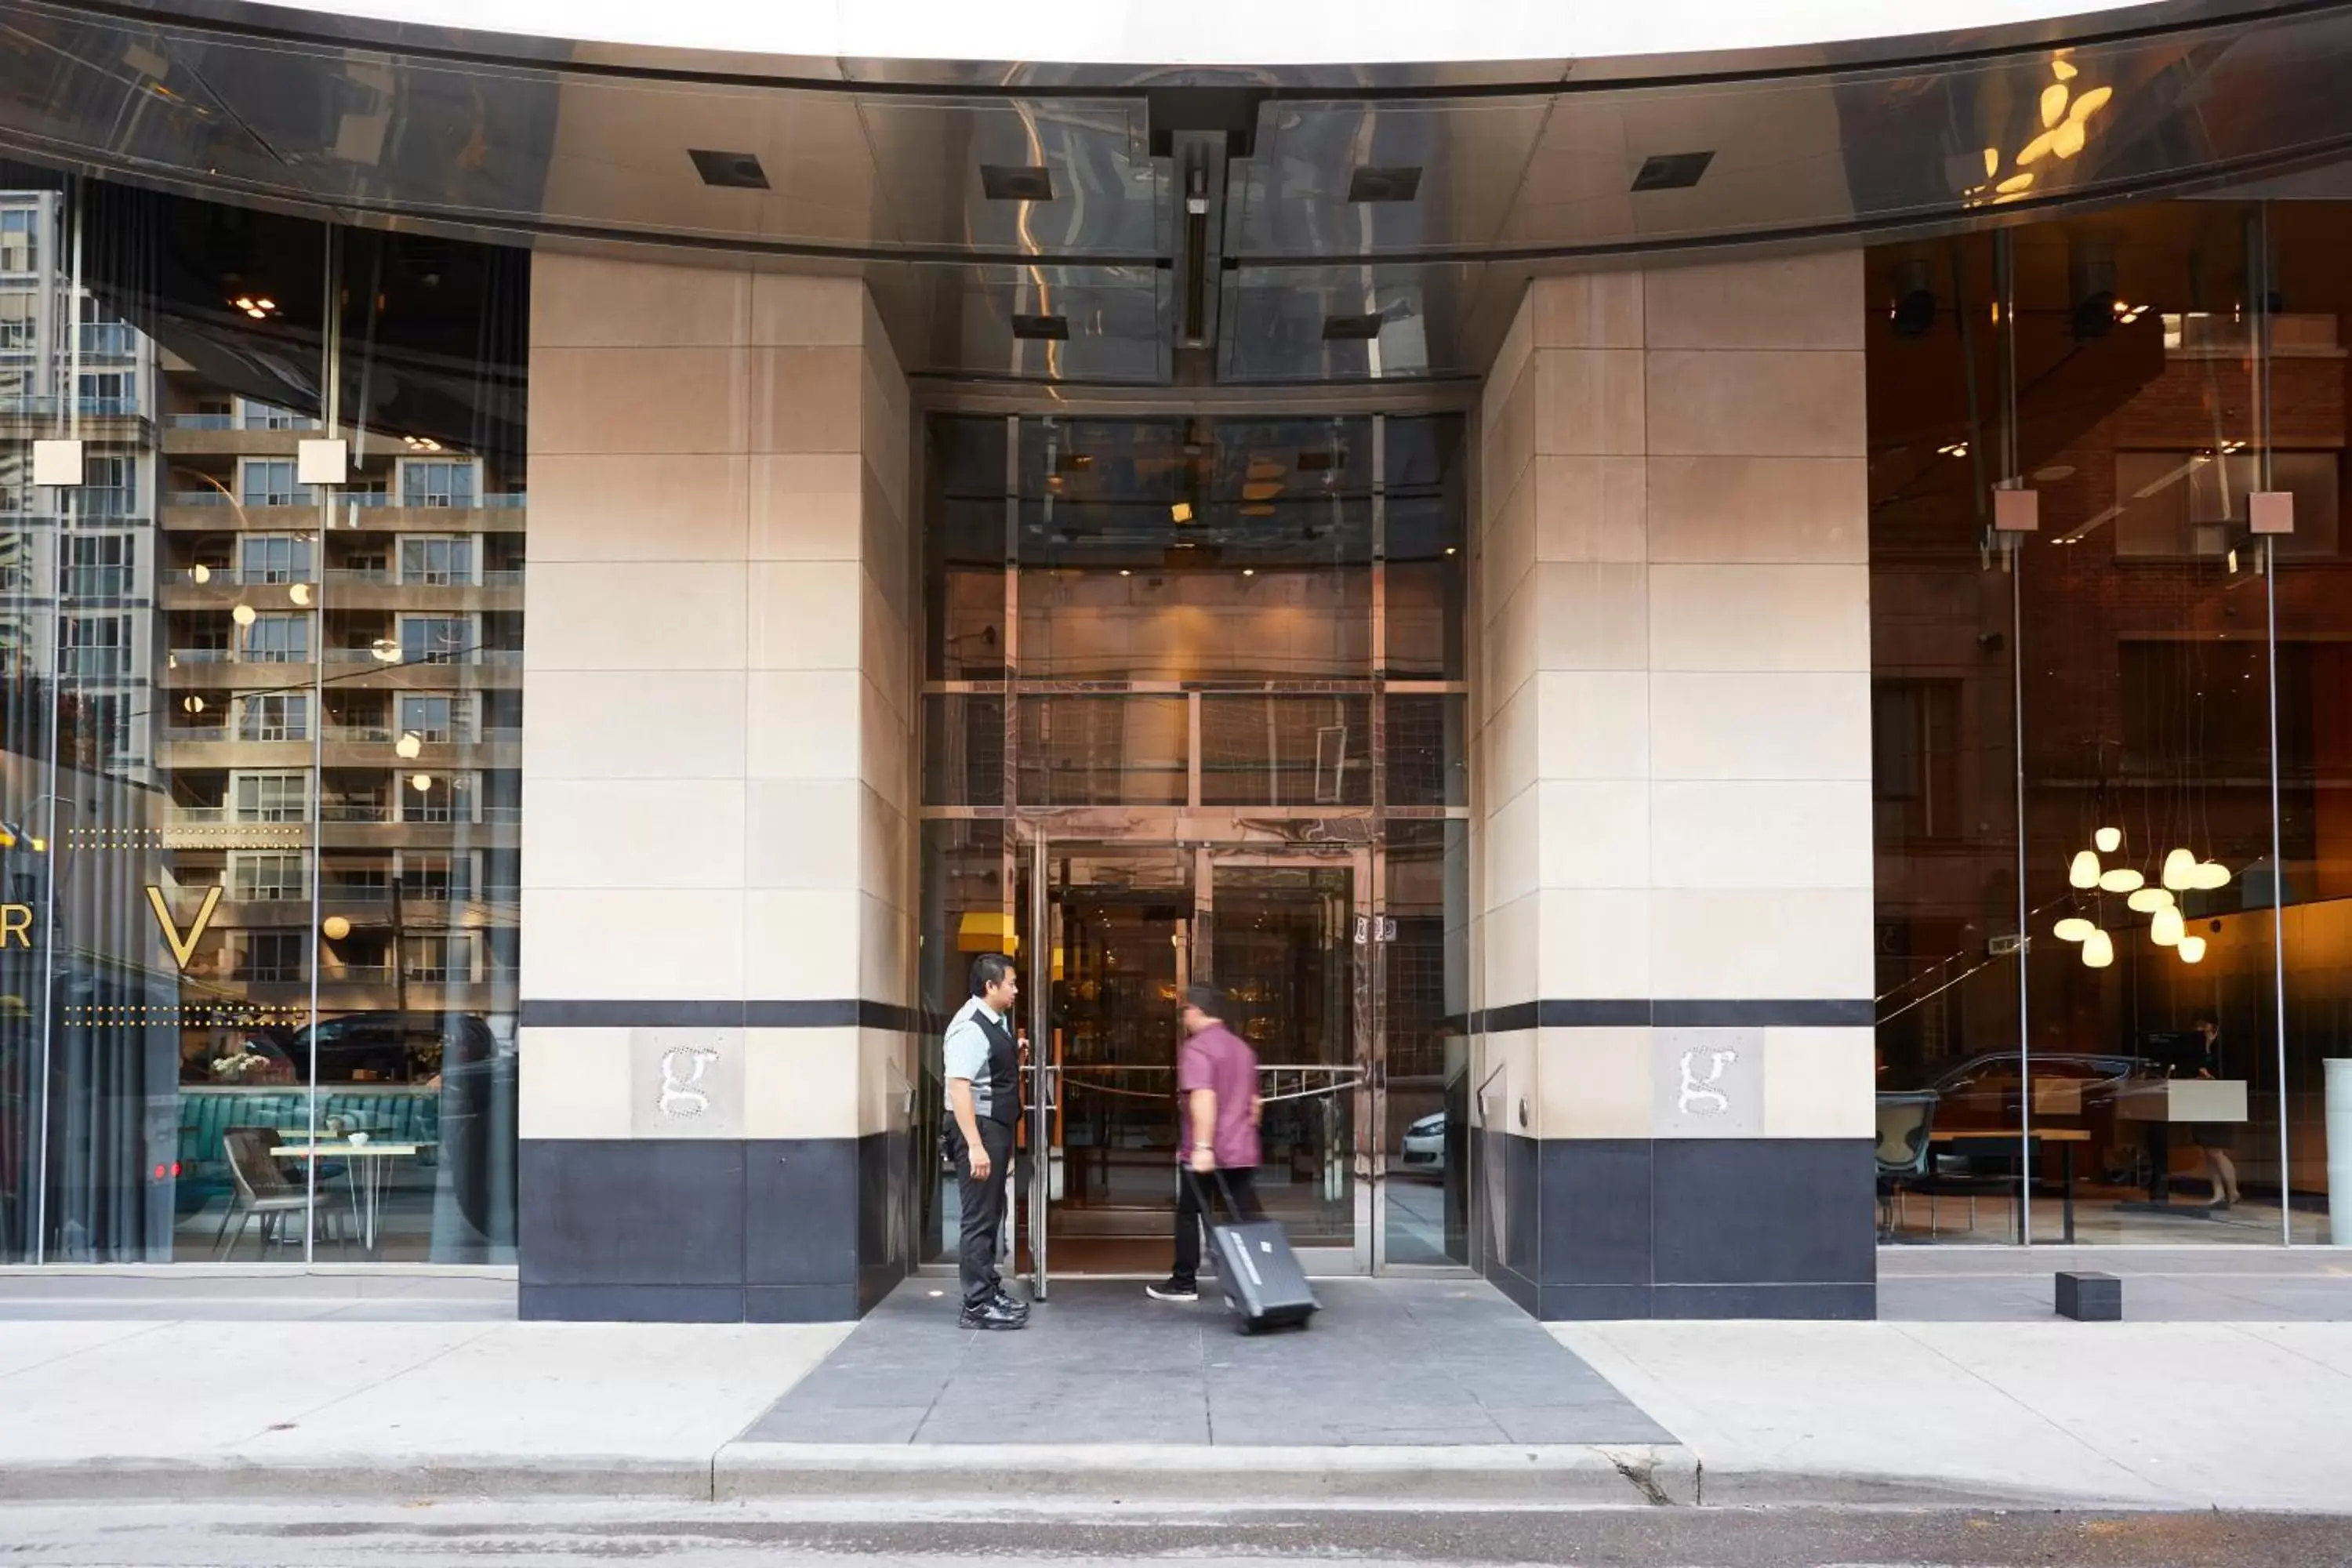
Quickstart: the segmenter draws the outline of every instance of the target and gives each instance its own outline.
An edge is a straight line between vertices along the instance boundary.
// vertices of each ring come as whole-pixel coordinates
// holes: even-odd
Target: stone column
[[[855,1316],[907,1271],[910,1252],[909,1098],[914,1081],[913,558],[907,519],[911,416],[905,381],[860,281],[543,255],[534,263],[530,399],[530,563],[526,600],[520,1041],[520,1279],[526,1318],[809,1321]]]
[[[1870,1316],[1874,1310],[1872,831],[1863,268],[1859,252],[1545,279],[1531,284],[1484,393],[1476,586],[1482,647],[1476,711],[1483,1143],[1489,1274],[1542,1317]]]

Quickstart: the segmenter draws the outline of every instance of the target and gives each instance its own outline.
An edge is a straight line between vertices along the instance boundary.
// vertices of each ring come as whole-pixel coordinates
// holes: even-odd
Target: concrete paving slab
[[[2352,1325],[2087,1324],[1822,1324],[1752,1323],[1556,1325],[1554,1331],[1681,1437],[1700,1464],[1703,1501],[2011,1500],[2141,1506],[2352,1508],[2352,1423],[2344,1422]]]
[[[748,1442],[838,1443],[843,1412],[924,1412],[909,1438],[919,1445],[1198,1444],[1216,1447],[1507,1445],[1517,1429],[1555,1445],[1605,1442],[1670,1444],[1673,1436],[1483,1281],[1320,1281],[1325,1308],[1307,1331],[1240,1336],[1220,1300],[1182,1307],[1150,1301],[1135,1284],[1077,1280],[1058,1285],[1022,1333],[971,1334],[954,1327],[953,1308],[922,1280],[902,1287],[743,1435]],[[867,1415],[863,1430],[897,1429]],[[1512,1410],[1510,1426],[1494,1417],[1494,1405]]]

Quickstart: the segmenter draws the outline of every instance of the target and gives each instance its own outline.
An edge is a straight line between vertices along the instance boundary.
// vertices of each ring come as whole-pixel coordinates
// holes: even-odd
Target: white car
[[[1400,1164],[1404,1169],[1442,1170],[1445,1163],[1446,1118],[1443,1110],[1422,1117],[1408,1125],[1402,1138]]]

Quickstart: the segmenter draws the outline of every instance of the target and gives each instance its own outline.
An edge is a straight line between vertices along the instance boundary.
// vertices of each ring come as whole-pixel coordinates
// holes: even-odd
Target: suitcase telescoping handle
[[[1179,1167],[1183,1179],[1193,1185],[1195,1198],[1205,1218],[1214,1224],[1214,1212],[1206,1200],[1208,1194],[1201,1191],[1196,1173],[1189,1161],[1180,1159]],[[1234,1198],[1223,1170],[1221,1166],[1212,1168],[1220,1192],[1223,1199],[1226,1210],[1238,1224],[1244,1217]]]

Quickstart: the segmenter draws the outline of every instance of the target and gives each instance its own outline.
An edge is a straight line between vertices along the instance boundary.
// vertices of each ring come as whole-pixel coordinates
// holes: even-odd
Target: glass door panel
[[[1358,1128],[1370,1124],[1363,1100],[1370,1094],[1371,1024],[1365,993],[1375,954],[1365,899],[1370,853],[1359,849],[1341,856],[1215,855],[1197,944],[1204,976],[1225,992],[1240,1030],[1257,1051],[1265,1105],[1257,1191],[1270,1215],[1283,1222],[1295,1248],[1323,1267],[1369,1268],[1369,1194],[1358,1183]],[[1359,915],[1367,921],[1360,944],[1356,939]]]

